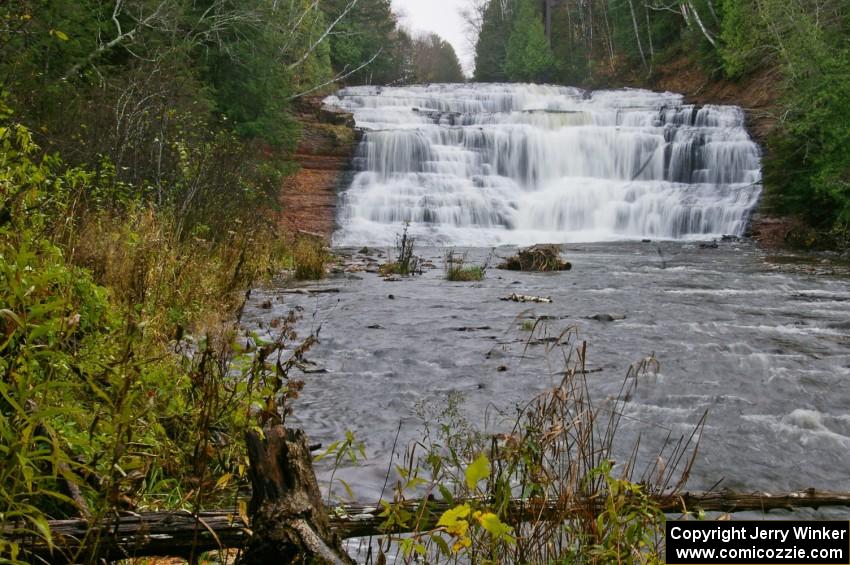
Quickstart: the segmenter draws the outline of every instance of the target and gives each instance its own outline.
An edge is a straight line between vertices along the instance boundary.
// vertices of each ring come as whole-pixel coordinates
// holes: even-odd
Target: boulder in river
[[[610,322],[622,320],[626,319],[626,316],[619,314],[602,313],[586,317],[589,319],[598,321],[603,322]]]
[[[571,263],[562,260],[560,254],[561,246],[553,244],[540,244],[518,250],[516,255],[506,258],[497,268],[501,269],[519,271],[553,272],[570,270],[572,267]]]

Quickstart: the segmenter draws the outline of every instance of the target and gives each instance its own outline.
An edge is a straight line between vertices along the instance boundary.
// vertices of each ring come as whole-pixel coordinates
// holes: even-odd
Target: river
[[[543,345],[528,345],[527,321],[541,320],[550,336],[572,327],[589,346],[590,390],[601,400],[615,396],[630,364],[654,353],[661,370],[641,377],[625,408],[618,442],[624,454],[639,436],[649,449],[669,435],[688,434],[705,411],[708,415],[689,489],[704,489],[716,484],[733,489],[850,489],[850,387],[850,291],[845,277],[812,274],[780,264],[742,236],[760,193],[759,150],[746,133],[740,108],[688,106],[679,95],[629,90],[591,93],[569,88],[494,85],[434,86],[396,89],[365,87],[344,90],[329,101],[353,112],[365,133],[355,164],[357,172],[342,196],[335,243],[350,271],[304,288],[335,289],[339,292],[310,295],[284,294],[280,287],[256,291],[245,311],[244,325],[266,337],[270,320],[298,307],[302,312],[301,332],[320,328],[320,342],[307,357],[327,371],[297,376],[307,383],[291,422],[304,427],[312,440],[328,445],[350,429],[367,444],[368,461],[340,471],[361,501],[380,497],[388,466],[419,433],[421,403],[444,405],[453,394],[463,398],[462,412],[476,425],[496,431],[515,405],[556,384],[563,362]],[[506,272],[490,268],[481,283],[445,282],[441,265],[446,246],[455,247],[473,263],[512,253],[519,244],[560,242],[573,270],[555,274]],[[360,267],[388,257],[405,222],[418,240],[417,254],[435,265],[420,275],[392,283]],[[514,292],[553,298],[551,304],[519,304],[499,300]],[[591,319],[598,314],[612,314],[613,321]],[[363,244],[372,247],[367,256],[358,253]]]

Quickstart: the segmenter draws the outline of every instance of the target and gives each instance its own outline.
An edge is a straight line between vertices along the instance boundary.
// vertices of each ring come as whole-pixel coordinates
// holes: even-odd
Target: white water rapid
[[[741,235],[760,192],[760,151],[744,129],[744,114],[738,107],[686,105],[681,95],[640,90],[586,91],[573,88],[536,85],[464,84],[402,87],[351,87],[327,99],[325,103],[351,111],[364,134],[355,161],[355,177],[340,199],[339,228],[333,239],[336,245],[391,245],[406,222],[420,241],[440,245],[486,246],[543,242],[577,242],[649,239],[709,239],[726,234]]]

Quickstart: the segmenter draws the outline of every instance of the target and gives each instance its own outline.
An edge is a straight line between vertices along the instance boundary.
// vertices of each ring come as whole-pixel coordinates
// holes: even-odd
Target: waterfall
[[[651,239],[709,239],[726,234],[741,235],[760,193],[760,151],[745,129],[742,109],[729,106],[697,106],[685,104],[681,95],[630,89],[592,92],[568,87],[496,84],[451,84],[403,87],[350,87],[326,99],[325,103],[351,111],[364,134],[355,158],[355,177],[340,197],[339,228],[333,239],[337,245],[391,245],[406,222],[419,239],[437,245],[489,246],[503,244]]]

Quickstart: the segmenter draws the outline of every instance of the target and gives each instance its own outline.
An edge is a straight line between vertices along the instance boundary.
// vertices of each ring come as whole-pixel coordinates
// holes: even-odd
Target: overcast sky
[[[464,24],[459,12],[461,8],[467,5],[467,0],[392,0],[393,10],[401,16],[402,25],[412,32],[435,32],[452,44],[460,60],[466,74],[471,75],[474,69],[474,54],[467,41],[464,32]]]

